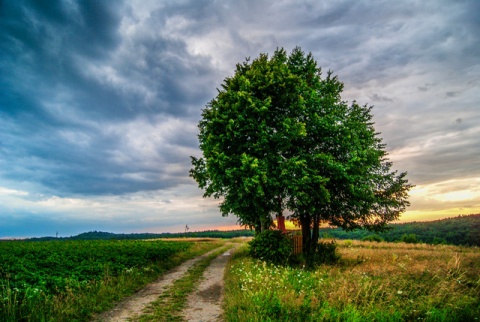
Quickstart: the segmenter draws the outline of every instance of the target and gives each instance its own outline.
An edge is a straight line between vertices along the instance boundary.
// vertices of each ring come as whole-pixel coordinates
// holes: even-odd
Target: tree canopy
[[[202,114],[202,119],[199,123],[199,140],[203,158],[192,157],[191,175],[205,191],[204,197],[223,198],[219,207],[223,215],[235,214],[241,223],[258,229],[267,228],[271,223],[272,214],[280,214],[287,208],[302,227],[305,254],[315,253],[318,239],[318,226],[323,222],[349,230],[360,228],[372,230],[383,230],[390,221],[396,220],[408,205],[408,190],[412,187],[405,178],[406,174],[391,170],[392,163],[388,161],[385,146],[375,130],[370,107],[342,101],[343,84],[330,72],[322,79],[322,73],[311,53],[307,54],[297,47],[288,55],[284,49],[277,49],[271,57],[265,54],[237,65],[234,75],[225,79],[216,97],[208,103]]]

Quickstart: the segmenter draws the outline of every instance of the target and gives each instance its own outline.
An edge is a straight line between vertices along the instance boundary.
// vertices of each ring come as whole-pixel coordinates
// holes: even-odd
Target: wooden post
[[[294,235],[290,237],[293,243],[293,255],[297,255],[302,253],[302,236],[300,235]]]

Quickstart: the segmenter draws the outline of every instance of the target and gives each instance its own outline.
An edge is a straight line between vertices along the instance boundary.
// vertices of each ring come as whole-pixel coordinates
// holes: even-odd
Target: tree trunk
[[[317,251],[317,247],[319,238],[319,227],[320,215],[316,214],[313,217],[313,226],[312,239],[311,241],[313,249],[311,249],[315,252]]]
[[[311,249],[311,239],[310,222],[311,220],[310,215],[301,215],[300,217],[300,221],[302,232],[302,251],[304,255],[308,260]]]
[[[256,223],[254,227],[255,231],[255,236],[256,236],[261,233],[261,225],[260,223]]]
[[[261,232],[262,232],[269,229],[270,228],[271,220],[271,219],[266,216],[262,216],[260,219],[261,227]]]
[[[277,217],[277,229],[282,231],[284,234],[286,231],[285,222],[285,218],[282,214],[278,214]]]
[[[282,198],[280,197],[278,197],[278,202],[277,221],[277,229],[280,230],[285,233],[286,232],[285,223],[285,218],[283,215],[282,202]]]

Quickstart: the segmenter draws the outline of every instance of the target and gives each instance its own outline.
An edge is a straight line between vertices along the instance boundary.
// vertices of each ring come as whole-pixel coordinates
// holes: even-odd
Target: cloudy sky
[[[324,71],[333,70],[345,84],[344,99],[374,106],[374,119],[396,169],[409,172],[408,179],[417,187],[411,191],[411,207],[402,217],[403,221],[426,220],[480,212],[480,1],[372,1],[368,0],[324,1],[206,1],[202,0],[170,1],[110,1],[78,0],[52,1],[4,0],[0,5],[0,237],[67,236],[93,230],[124,233],[182,231],[187,223],[192,230],[216,229],[236,224],[236,217],[222,218],[215,200],[203,199],[202,192],[188,175],[191,155],[199,157],[197,126],[203,108],[214,96],[223,79],[233,73],[236,64],[261,53],[272,53],[278,46],[290,51],[296,46],[312,53]]]

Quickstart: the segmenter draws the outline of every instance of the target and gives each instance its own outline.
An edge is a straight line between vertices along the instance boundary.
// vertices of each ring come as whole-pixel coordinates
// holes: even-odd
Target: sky
[[[342,99],[373,106],[375,126],[384,142],[394,169],[408,172],[409,182],[417,186],[409,193],[411,205],[400,221],[429,220],[480,212],[480,1],[378,1],[362,0],[318,1],[226,1],[187,0],[163,1],[116,1],[74,0],[56,1],[0,0],[0,237],[69,236],[92,230],[122,233],[183,231],[186,224],[194,230],[236,228],[237,217],[221,217],[217,200],[202,198],[203,192],[189,175],[190,156],[201,157],[197,135],[202,108],[215,97],[223,79],[233,75],[236,64],[283,46],[289,53],[296,45],[313,55],[324,72],[331,70],[345,85]]]

